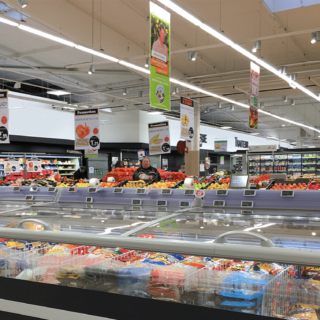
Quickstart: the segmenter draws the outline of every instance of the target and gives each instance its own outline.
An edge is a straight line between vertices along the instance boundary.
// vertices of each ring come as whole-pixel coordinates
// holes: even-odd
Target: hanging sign
[[[226,140],[215,140],[214,143],[214,151],[216,152],[223,151],[227,151],[227,145],[228,141]]]
[[[0,93],[0,122],[1,120],[0,127],[0,144],[5,144],[10,143],[9,138],[9,120],[8,101],[8,90],[1,90]]]
[[[29,160],[27,164],[27,172],[31,172],[40,173],[42,172],[41,161],[37,160]]]
[[[138,160],[142,160],[145,156],[145,149],[139,149],[137,150]]]
[[[75,150],[84,150],[92,148],[96,149],[100,149],[100,143],[99,112],[99,108],[90,108],[92,109],[79,110],[75,110]]]
[[[150,123],[148,124],[149,142],[149,153],[150,155],[161,154],[166,154],[171,152],[170,142],[169,121],[161,121],[163,122]]]
[[[248,148],[250,153],[251,152],[262,152],[273,151],[277,151],[278,146],[276,145],[258,145],[254,146],[249,146]]]
[[[6,159],[4,162],[4,173],[15,173],[20,172],[21,167],[20,166],[20,162],[17,160]]]
[[[85,158],[94,158],[98,157],[98,149],[94,149],[90,148],[91,149],[85,149]]]
[[[149,57],[150,61],[150,104],[152,107],[159,108],[166,110],[170,110],[170,13],[155,4],[150,1],[150,53]]]
[[[181,129],[180,134],[180,138],[183,139],[188,140],[192,140],[194,136],[194,101],[190,99],[182,97],[180,99],[180,127]]]
[[[259,90],[259,85],[260,71],[260,67],[252,62],[251,61],[250,82],[250,100],[249,121],[249,128],[256,129],[258,129],[258,112]]]

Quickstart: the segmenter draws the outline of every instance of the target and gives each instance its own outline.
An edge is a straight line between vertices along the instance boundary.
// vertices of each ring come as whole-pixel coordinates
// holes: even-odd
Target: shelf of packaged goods
[[[302,159],[318,159],[315,157],[302,157]]]
[[[310,165],[316,165],[316,163],[310,163],[308,164],[304,163],[301,165],[305,166]]]

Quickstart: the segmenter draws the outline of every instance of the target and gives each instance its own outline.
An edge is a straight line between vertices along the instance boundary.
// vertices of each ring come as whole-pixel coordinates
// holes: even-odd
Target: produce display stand
[[[301,184],[305,183],[307,185],[304,190],[306,190],[310,182],[310,180],[309,179],[299,178],[293,181],[291,181],[280,179],[275,179],[270,182],[266,189],[269,190],[276,184],[289,185],[297,184]]]

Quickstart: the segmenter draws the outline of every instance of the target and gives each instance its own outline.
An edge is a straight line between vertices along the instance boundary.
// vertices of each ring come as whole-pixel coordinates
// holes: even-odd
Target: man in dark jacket
[[[74,180],[85,179],[86,179],[86,168],[85,166],[81,166],[74,174]]]
[[[161,177],[157,169],[151,166],[149,158],[145,157],[142,162],[141,167],[137,169],[133,175],[133,180],[154,180],[157,182],[161,180]]]

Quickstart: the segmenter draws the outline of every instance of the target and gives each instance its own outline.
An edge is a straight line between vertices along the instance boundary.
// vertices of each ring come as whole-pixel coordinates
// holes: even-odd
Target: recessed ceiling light
[[[227,126],[222,126],[224,127],[220,127],[220,129],[231,129],[233,127]]]
[[[202,227],[201,225],[200,229],[204,229],[203,225]]]
[[[285,124],[282,124],[282,127],[285,127]]]
[[[66,91],[60,90],[55,90],[53,91],[48,91],[47,93],[51,95],[58,95],[56,96],[64,95],[68,95],[72,93]]]
[[[317,234],[314,232],[312,232],[312,236],[315,236]]]

